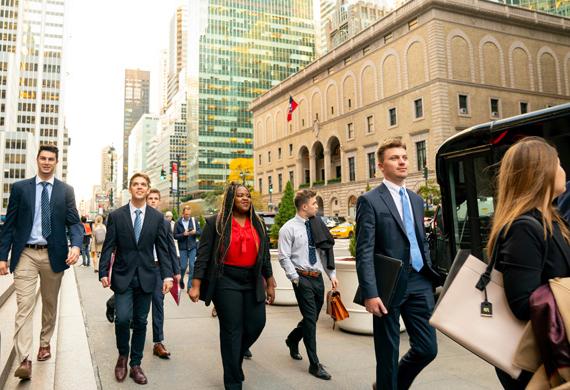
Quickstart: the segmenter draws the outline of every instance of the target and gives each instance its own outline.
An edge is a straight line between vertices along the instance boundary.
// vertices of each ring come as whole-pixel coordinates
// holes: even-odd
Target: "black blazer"
[[[405,266],[409,265],[410,259],[410,244],[406,234],[404,225],[389,190],[385,184],[381,185],[362,195],[357,199],[356,222],[356,266],[359,284],[363,294],[363,299],[378,297],[379,283],[380,278],[376,275],[375,259],[374,254],[380,254],[404,261]],[[407,190],[413,212],[417,239],[424,262],[422,272],[434,283],[439,282],[439,275],[432,268],[428,243],[426,237],[423,221],[424,215],[424,201],[420,196],[411,191]],[[392,302],[397,303],[403,298],[407,288],[407,272],[403,272],[396,287]]]
[[[159,263],[161,278],[173,277],[171,261],[169,254],[164,218],[160,212],[147,205],[138,245],[135,238],[133,223],[130,214],[129,204],[127,204],[110,213],[107,222],[107,232],[101,254],[99,269],[99,278],[108,277],[111,254],[115,251],[115,259],[111,279],[111,289],[116,293],[122,293],[126,291],[136,271],[138,276],[142,290],[147,293],[154,292],[156,283],[154,253],[153,249],[155,248]]]
[[[182,217],[176,223],[174,229],[174,237],[178,242],[179,250],[190,250],[196,248],[197,244],[197,238],[201,236],[202,233],[198,219],[194,217],[195,224],[196,235],[190,235],[186,237],[183,233],[185,232],[184,226],[182,222]],[[189,222],[189,229],[192,223],[192,218]]]
[[[504,287],[509,305],[515,316],[522,320],[530,320],[529,299],[533,291],[541,285],[548,283],[549,279],[557,277],[570,277],[570,247],[563,237],[557,223],[553,227],[553,236],[548,236],[545,241],[542,225],[542,216],[539,211],[535,210],[525,214],[535,218],[539,221],[540,225],[524,219],[515,220],[511,226],[506,237],[499,242],[499,249],[497,269],[503,272]]]
[[[172,271],[174,275],[178,275],[181,273],[179,260],[177,254],[176,248],[172,232],[170,222],[164,218],[164,228],[166,231],[168,247],[170,257],[171,261]]]
[[[68,230],[70,236],[71,246],[82,247],[84,228],[80,220],[76,206],[73,187],[55,178],[50,198],[51,218],[51,233],[47,240],[49,260],[53,272],[61,272],[70,267],[65,262],[68,255]],[[35,211],[36,191],[36,177],[13,183],[9,200],[5,222],[0,237],[0,260],[8,260],[8,256],[11,251],[10,266],[10,272],[14,272],[25,246],[31,235]]]
[[[216,215],[206,218],[206,223],[198,247],[193,278],[201,280],[200,295],[200,299],[204,301],[206,305],[209,305],[215,292],[216,281],[220,276],[220,270],[224,268],[219,265],[217,248],[219,240],[219,236],[216,230]],[[254,224],[260,239],[260,244],[254,271],[257,276],[256,287],[256,297],[258,302],[263,302],[266,298],[264,280],[272,276],[272,268],[270,260],[269,245],[268,236],[264,225],[260,225]]]

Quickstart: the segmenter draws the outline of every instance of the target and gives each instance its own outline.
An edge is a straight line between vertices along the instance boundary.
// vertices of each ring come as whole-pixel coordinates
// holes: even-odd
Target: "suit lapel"
[[[389,190],[385,184],[381,184],[378,190],[380,194],[381,199],[385,202],[386,205],[393,217],[396,221],[404,234],[406,234],[405,228],[402,220],[400,216],[391,194]]]
[[[150,214],[151,213],[150,208],[151,210],[150,206],[147,205],[145,212],[143,223],[140,234],[139,241],[140,243],[143,239],[143,235],[144,237],[148,232],[152,223],[151,218],[152,218]],[[134,233],[134,226],[133,228],[133,235]]]
[[[33,226],[35,214],[36,189],[36,177],[34,177],[30,179],[29,184],[29,196],[27,197],[30,203],[29,204],[29,209],[33,211],[30,214],[31,217],[29,226]]]
[[[130,235],[132,239],[135,246],[136,247],[138,246],[134,232],[134,228],[132,220],[130,213],[130,207],[129,202],[123,209],[123,214],[126,219],[126,223],[128,227]]]

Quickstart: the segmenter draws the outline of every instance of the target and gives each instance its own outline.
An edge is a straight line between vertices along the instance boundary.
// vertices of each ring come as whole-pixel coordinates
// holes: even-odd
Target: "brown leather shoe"
[[[127,356],[121,356],[121,354],[118,358],[115,368],[115,376],[117,380],[117,381],[122,382],[124,381],[127,375],[127,360],[128,360]]]
[[[14,376],[19,378],[22,380],[26,380],[31,378],[32,372],[32,362],[26,357],[21,363],[14,373]]]
[[[374,382],[372,386],[373,390],[377,390],[376,382]]]
[[[147,379],[145,375],[140,366],[132,366],[130,372],[130,377],[138,384],[147,384]]]
[[[45,361],[51,358],[50,345],[46,346],[48,347],[41,347],[40,345],[39,350],[37,356],[37,360],[40,361]]]
[[[171,354],[170,354],[162,343],[155,343],[153,349],[153,354],[163,359],[169,359],[169,358]]]

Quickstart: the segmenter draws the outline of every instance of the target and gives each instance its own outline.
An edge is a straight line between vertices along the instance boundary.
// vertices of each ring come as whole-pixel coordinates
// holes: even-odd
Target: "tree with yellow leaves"
[[[254,178],[253,173],[254,175],[253,167],[254,162],[253,158],[237,158],[230,161],[229,166],[229,171],[228,182],[241,182],[246,184],[253,183]]]

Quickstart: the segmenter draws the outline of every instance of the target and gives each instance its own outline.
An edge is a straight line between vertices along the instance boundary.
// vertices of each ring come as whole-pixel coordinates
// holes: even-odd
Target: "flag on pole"
[[[290,122],[292,119],[292,115],[293,111],[297,108],[298,104],[292,97],[291,95],[289,98],[289,107],[287,117],[287,122]]]

